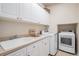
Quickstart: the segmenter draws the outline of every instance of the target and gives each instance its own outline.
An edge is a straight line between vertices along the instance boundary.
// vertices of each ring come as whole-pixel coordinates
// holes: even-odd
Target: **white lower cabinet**
[[[26,48],[23,48],[19,50],[9,54],[6,56],[26,56],[27,55],[26,52]]]
[[[49,38],[49,44],[50,42],[49,47],[49,52],[51,55],[55,55],[57,52],[57,34],[52,34]]]
[[[49,52],[49,43],[48,38],[44,38],[44,39],[37,42],[28,46],[27,49],[27,55],[30,56],[48,56]]]
[[[40,49],[40,56],[48,56],[49,52],[49,43],[48,38],[43,38],[45,39],[41,40]]]
[[[41,40],[33,43],[27,46],[26,47],[16,51],[12,53],[7,55],[8,56],[48,56],[49,52],[49,38],[47,37],[45,38],[44,38]]]
[[[27,47],[27,56],[39,56],[39,42],[37,42],[32,44],[28,46]]]

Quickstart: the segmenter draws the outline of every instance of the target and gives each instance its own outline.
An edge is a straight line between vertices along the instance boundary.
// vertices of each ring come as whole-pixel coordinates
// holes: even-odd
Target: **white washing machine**
[[[75,54],[75,33],[73,32],[60,32],[59,35],[59,49],[67,52]]]

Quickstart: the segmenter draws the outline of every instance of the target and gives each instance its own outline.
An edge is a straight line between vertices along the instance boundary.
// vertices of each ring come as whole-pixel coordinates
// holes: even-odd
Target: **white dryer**
[[[59,35],[59,49],[67,52],[75,54],[75,33],[73,32],[60,32]]]

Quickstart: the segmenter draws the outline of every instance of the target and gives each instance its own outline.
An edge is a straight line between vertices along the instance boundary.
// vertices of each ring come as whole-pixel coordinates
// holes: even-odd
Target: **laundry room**
[[[58,49],[61,51],[67,52],[71,54],[77,54],[77,36],[76,31],[77,33],[76,29],[77,31],[77,23],[73,23],[71,24],[62,24],[58,25],[58,42],[57,40],[58,44]]]

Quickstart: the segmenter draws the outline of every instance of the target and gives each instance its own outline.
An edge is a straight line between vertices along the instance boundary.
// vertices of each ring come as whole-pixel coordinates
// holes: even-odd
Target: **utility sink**
[[[0,44],[4,50],[8,50],[16,48],[16,47],[24,45],[32,41],[32,39],[25,37],[23,38],[18,38],[11,40],[1,42]]]

